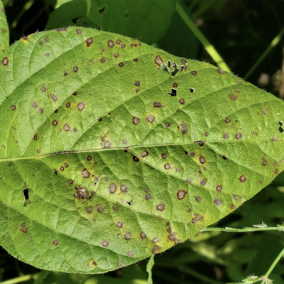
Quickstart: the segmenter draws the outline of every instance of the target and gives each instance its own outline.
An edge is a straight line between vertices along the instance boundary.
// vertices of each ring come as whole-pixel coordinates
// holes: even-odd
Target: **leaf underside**
[[[42,269],[66,272],[101,273],[128,265],[165,250],[188,239],[202,229],[230,213],[268,184],[283,170],[283,132],[281,124],[284,114],[283,102],[275,97],[234,76],[206,63],[179,58],[135,40],[120,35],[84,28],[73,28],[37,33],[21,39],[10,47],[0,58],[0,201],[0,244],[14,257]]]

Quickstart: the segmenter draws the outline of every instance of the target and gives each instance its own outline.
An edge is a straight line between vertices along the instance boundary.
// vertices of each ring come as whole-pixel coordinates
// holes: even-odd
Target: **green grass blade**
[[[214,47],[215,46],[211,45],[207,39],[197,27],[187,14],[182,7],[178,1],[176,5],[176,10],[187,25],[190,30],[192,31],[202,44],[207,51],[208,53],[220,68],[225,71],[231,72],[229,68],[217,51]]]

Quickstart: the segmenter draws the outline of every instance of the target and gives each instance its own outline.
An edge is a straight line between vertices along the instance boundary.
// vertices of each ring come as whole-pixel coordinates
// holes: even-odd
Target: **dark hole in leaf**
[[[172,96],[176,96],[177,94],[177,90],[176,89],[172,89],[171,93],[169,94]]]
[[[26,187],[23,191],[24,196],[27,201],[29,198],[29,194],[28,193],[29,189],[27,188]]]
[[[175,76],[179,71],[179,69],[176,63],[174,63],[173,67],[172,65],[173,71],[171,73],[172,76]]]
[[[76,24],[78,19],[78,17],[73,19],[72,18],[72,22]]]
[[[104,12],[105,8],[104,6],[103,8],[99,10],[99,13],[102,14]]]

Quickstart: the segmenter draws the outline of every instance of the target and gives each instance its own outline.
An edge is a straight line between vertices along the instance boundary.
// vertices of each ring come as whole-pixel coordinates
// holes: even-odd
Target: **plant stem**
[[[284,253],[284,248],[283,248],[279,255],[277,257],[272,264],[264,276],[266,279],[267,279],[270,274],[283,255]],[[263,284],[264,282],[265,281],[260,282]]]
[[[259,65],[269,53],[279,42],[281,38],[284,33],[284,28],[282,28],[278,35],[272,40],[270,44],[267,48],[259,58],[257,61],[247,73],[244,77],[244,80],[247,80],[249,77]]]
[[[263,231],[283,231],[283,228],[277,227],[263,227],[259,228],[253,227],[249,227],[241,229],[235,228],[225,227],[227,228],[212,228],[208,227],[200,231],[200,232],[215,231],[233,232],[241,233],[246,232]]]
[[[179,269],[180,271],[191,275],[200,280],[201,280],[206,283],[215,284],[221,284],[221,283],[206,276],[197,272],[194,270],[188,267],[180,267]]]
[[[33,276],[34,275],[31,274],[27,275],[15,278],[1,282],[0,283],[1,284],[14,284],[24,282],[29,280],[33,278]]]
[[[194,34],[203,45],[205,49],[206,49],[208,53],[220,68],[225,71],[231,72],[229,68],[222,58],[216,50],[213,45],[211,45],[207,39],[196,26],[194,23],[187,14],[182,7],[179,2],[177,2],[176,9],[176,10],[179,14],[188,27]]]

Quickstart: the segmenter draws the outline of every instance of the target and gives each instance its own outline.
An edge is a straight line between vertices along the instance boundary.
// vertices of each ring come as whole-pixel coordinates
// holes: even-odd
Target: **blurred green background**
[[[94,6],[94,12],[99,6],[98,15],[86,15],[84,10],[77,9],[78,5],[85,5],[85,0],[5,0],[6,15],[10,26],[11,44],[26,35],[47,29],[73,25],[81,25],[114,32],[125,31],[125,35],[133,36],[175,55],[216,64],[207,51],[207,47],[198,40],[196,32],[192,31],[174,9],[176,0],[128,0],[97,0]],[[268,91],[278,97],[284,98],[284,61],[283,57],[284,9],[284,0],[180,0],[179,3],[195,25],[216,50],[233,73]],[[239,233],[217,232],[203,232],[165,252],[155,256],[155,264],[152,270],[154,283],[218,283],[239,282],[249,275],[264,275],[284,246],[283,232],[274,231]],[[24,283],[60,283],[110,284],[129,283],[138,284],[147,283],[146,259],[134,265],[101,275],[88,275],[62,274],[38,270],[15,259],[2,249],[0,253],[0,282],[17,277],[23,276]],[[272,183],[230,215],[212,226],[217,227],[227,227],[242,228],[264,223],[269,227],[273,227],[284,222],[284,175],[280,174]],[[284,262],[282,258],[269,277],[277,284],[284,283]],[[138,30],[139,20],[149,16],[152,24]],[[113,22],[113,15],[116,11],[116,4],[122,16],[117,18],[121,25]],[[163,3],[165,10],[159,13],[155,9],[155,2]],[[273,44],[270,43],[278,36]],[[106,12],[113,8],[113,12]]]

